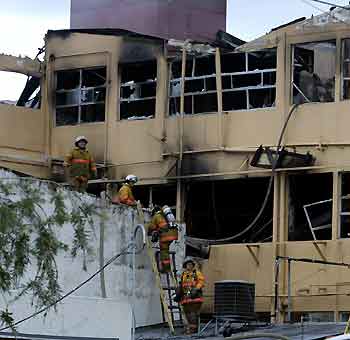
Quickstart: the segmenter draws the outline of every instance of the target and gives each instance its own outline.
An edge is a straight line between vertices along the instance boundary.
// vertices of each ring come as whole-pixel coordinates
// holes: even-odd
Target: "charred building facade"
[[[300,20],[272,31],[263,37],[248,43],[222,33],[213,41],[207,42],[170,40],[116,29],[76,29],[47,32],[44,62],[0,56],[0,69],[23,73],[31,76],[22,99],[22,105],[30,99],[35,88],[41,87],[34,104],[22,106],[1,105],[0,165],[24,174],[47,178],[60,178],[62,171],[62,161],[76,135],[85,135],[90,140],[89,148],[97,157],[99,174],[118,184],[129,172],[141,178],[135,194],[145,204],[160,203],[175,207],[177,219],[186,223],[190,253],[198,256],[198,243],[210,244],[210,257],[202,263],[208,282],[206,289],[206,312],[212,312],[214,281],[233,279],[255,282],[256,306],[258,315],[286,320],[288,315],[297,321],[302,313],[329,320],[340,320],[350,312],[350,274],[347,268],[298,262],[292,266],[290,294],[288,300],[287,263],[281,262],[276,290],[275,260],[277,256],[313,258],[331,262],[350,262],[349,216],[350,144],[348,133],[350,118],[348,113],[350,36],[348,11],[334,10],[332,14]],[[284,157],[277,166],[274,162],[277,147],[283,147]],[[91,185],[102,185],[102,180]]]

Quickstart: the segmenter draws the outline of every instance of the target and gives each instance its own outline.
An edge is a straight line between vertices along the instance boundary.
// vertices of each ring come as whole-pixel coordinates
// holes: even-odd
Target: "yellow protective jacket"
[[[160,242],[170,242],[178,239],[178,232],[177,228],[172,228],[170,229],[166,220],[166,219],[162,213],[163,212],[157,212],[152,218],[151,222],[148,226],[148,233],[150,234],[154,231],[155,231],[159,232],[160,238]]]
[[[97,172],[95,160],[93,158],[90,152],[86,149],[83,150],[77,147],[76,147],[66,156],[64,165],[70,167],[70,177],[77,177],[82,176],[90,179],[92,175],[96,176]]]
[[[125,183],[120,189],[118,193],[118,197],[119,203],[120,203],[128,205],[135,205],[136,201],[133,195],[131,186],[127,183]]]
[[[180,283],[183,293],[182,298],[180,302],[182,304],[195,303],[199,303],[204,301],[202,296],[192,299],[190,295],[190,293],[192,288],[202,289],[204,286],[205,280],[203,275],[199,270],[195,269],[192,271],[185,270],[182,274]]]

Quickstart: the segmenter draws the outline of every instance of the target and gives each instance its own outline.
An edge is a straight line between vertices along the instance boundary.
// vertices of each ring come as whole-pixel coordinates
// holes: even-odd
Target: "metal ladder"
[[[168,307],[173,325],[177,324],[178,326],[183,325],[183,319],[182,312],[180,304],[174,301],[173,297],[176,291],[177,285],[176,277],[177,275],[176,265],[175,252],[170,252],[172,270],[171,272],[163,273],[160,272],[160,251],[156,249],[155,256],[158,270],[161,280],[161,289],[164,291],[167,302]],[[162,307],[163,318],[165,322],[165,312]]]
[[[176,271],[175,252],[170,252],[172,263],[173,271],[168,273],[160,273],[159,268],[159,249],[155,252],[149,239],[147,239],[146,246],[148,255],[151,261],[152,269],[155,275],[156,283],[160,293],[161,307],[162,307],[163,319],[167,322],[171,333],[175,335],[174,323],[175,325],[175,314],[178,313],[179,317],[180,323],[187,322],[182,314],[182,310],[181,306],[173,301],[173,294],[177,286]],[[139,223],[144,224],[144,216],[140,202],[137,202],[137,207]]]

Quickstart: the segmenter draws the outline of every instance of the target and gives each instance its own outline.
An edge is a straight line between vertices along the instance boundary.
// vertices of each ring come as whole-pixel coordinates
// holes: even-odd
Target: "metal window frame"
[[[78,118],[77,122],[74,126],[78,125],[96,123],[100,123],[103,121],[85,122],[81,122],[81,107],[91,105],[106,104],[106,98],[104,101],[90,102],[84,102],[82,103],[81,99],[81,95],[82,91],[86,91],[105,88],[107,96],[107,76],[103,85],[99,85],[94,87],[82,87],[83,71],[90,70],[105,68],[107,73],[107,67],[105,64],[104,66],[88,67],[84,68],[70,69],[57,70],[55,73],[55,99],[57,93],[61,93],[78,92],[78,104],[68,105],[57,105],[55,102],[55,117],[54,121],[55,123],[55,127],[57,127],[57,118],[56,109],[78,107]],[[57,86],[57,78],[58,72],[63,72],[67,71],[79,71],[79,86],[74,89],[69,89],[65,90],[65,89],[56,90]],[[68,124],[66,125],[59,125],[59,127],[64,126],[73,126]],[[104,120],[105,122],[106,116]]]

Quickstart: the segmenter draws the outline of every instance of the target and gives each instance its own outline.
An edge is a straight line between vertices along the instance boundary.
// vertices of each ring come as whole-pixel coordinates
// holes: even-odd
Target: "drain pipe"
[[[132,313],[132,340],[135,340],[135,335],[136,323],[134,309],[135,299],[136,277],[136,253],[137,253],[141,252],[144,248],[146,244],[146,231],[144,225],[140,224],[138,224],[135,228],[134,233],[132,239],[132,250],[133,248],[132,255],[132,301],[131,305]],[[136,250],[137,247],[136,242],[136,237],[139,231],[140,232],[142,233],[142,248],[137,251]]]

